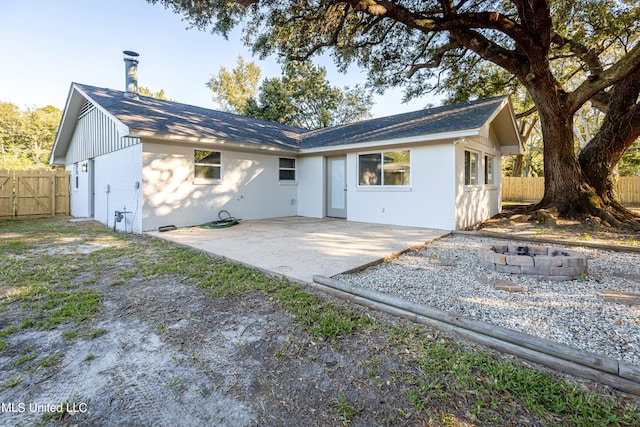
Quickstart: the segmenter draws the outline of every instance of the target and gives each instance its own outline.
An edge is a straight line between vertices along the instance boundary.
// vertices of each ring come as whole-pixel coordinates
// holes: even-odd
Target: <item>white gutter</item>
[[[389,146],[431,142],[450,139],[452,140],[460,138],[477,136],[480,135],[480,129],[474,129],[425,135],[414,136],[410,137],[389,139],[372,142],[366,142],[351,144],[345,144],[304,149],[299,150],[299,154],[309,154],[333,152],[333,151],[360,150],[370,148],[375,148],[383,146]]]
[[[263,144],[245,143],[208,137],[202,137],[178,135],[142,130],[132,129],[130,133],[124,136],[128,137],[144,139],[150,139],[158,142],[170,144],[173,143],[179,143],[195,145],[209,145],[222,146],[230,148],[245,151],[277,153],[296,154],[299,152],[299,148],[276,147]]]

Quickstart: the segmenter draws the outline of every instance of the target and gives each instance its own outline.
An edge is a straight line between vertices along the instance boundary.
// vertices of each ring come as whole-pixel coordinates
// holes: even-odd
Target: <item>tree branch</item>
[[[568,96],[568,104],[570,111],[576,111],[580,106],[600,92],[609,87],[626,78],[635,72],[636,74],[640,68],[640,43],[638,43],[628,53],[609,68],[595,75],[591,76],[586,80]]]
[[[609,93],[602,91],[599,92],[590,99],[592,106],[605,113],[608,111],[608,106],[610,98]]]
[[[534,113],[537,112],[537,107],[531,107],[531,108],[523,112],[516,114],[516,119],[521,119],[525,117],[529,116]]]
[[[596,75],[602,73],[603,67],[597,52],[593,49],[590,49],[574,40],[564,37],[555,32],[554,31],[552,38],[553,43],[561,47],[568,45],[570,51],[580,58],[587,66],[592,75]]]
[[[437,49],[431,61],[424,63],[413,63],[410,69],[407,74],[407,78],[411,78],[418,70],[426,68],[436,68],[440,66],[443,58],[446,53],[452,50],[455,50],[459,48],[463,48],[463,46],[456,42],[451,42],[444,45]]]
[[[347,18],[348,12],[350,6],[347,4],[345,4],[344,10],[339,22],[336,26],[330,37],[328,41],[323,42],[316,44],[309,49],[305,54],[301,55],[291,55],[288,59],[299,61],[305,61],[312,57],[316,53],[323,48],[332,46],[337,44],[339,36],[343,28]]]
[[[409,27],[426,33],[479,28],[496,30],[505,34],[517,42],[518,40],[527,41],[529,37],[516,22],[497,12],[476,12],[456,13],[452,0],[441,0],[443,17],[435,10],[425,13],[414,12],[392,0],[345,0],[355,11],[367,13],[372,16],[386,17],[397,21]]]
[[[357,49],[369,46],[379,45],[383,43],[386,39],[388,35],[396,24],[396,22],[392,22],[384,32],[379,38],[375,40],[365,41],[365,42],[352,45],[351,47]],[[368,31],[370,28],[366,30]]]
[[[451,32],[451,37],[461,45],[476,53],[480,57],[493,63],[503,68],[520,79],[524,79],[523,67],[527,67],[529,63],[529,59],[525,56],[517,52],[506,49],[488,39],[477,31],[469,30]]]

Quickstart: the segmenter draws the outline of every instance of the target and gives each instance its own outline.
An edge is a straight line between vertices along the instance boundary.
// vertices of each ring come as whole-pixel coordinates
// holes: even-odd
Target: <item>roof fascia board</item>
[[[425,135],[410,137],[358,143],[352,144],[344,144],[326,147],[319,147],[304,149],[300,149],[300,154],[306,154],[327,153],[335,151],[355,151],[386,146],[402,145],[424,143],[449,139],[453,140],[459,138],[476,136],[480,134],[480,128],[473,129]]]
[[[501,146],[500,148],[500,152],[504,155],[509,155],[522,154],[521,147],[518,145],[513,145],[511,146]]]
[[[514,132],[518,141],[518,144],[521,148],[524,152],[525,147],[520,134],[519,129],[515,115],[515,110],[514,112],[513,106],[510,100],[510,96],[506,96],[501,104],[500,108],[496,109],[487,122],[490,123],[502,112],[504,108],[507,108],[510,120],[514,130]]]
[[[63,135],[69,133],[68,129],[71,124],[68,124],[69,118],[70,105],[72,101],[72,98],[76,84],[72,84],[69,90],[63,113],[52,149],[49,158],[49,163],[53,165],[64,165],[64,157],[57,154],[58,149],[63,149],[66,151],[70,137],[65,138],[68,142],[65,144],[60,141],[64,138]]]
[[[237,142],[213,138],[193,137],[169,134],[165,133],[142,130],[131,129],[131,133],[124,136],[135,138],[139,138],[146,141],[150,141],[158,143],[169,144],[179,143],[197,146],[209,145],[219,147],[227,147],[232,150],[248,151],[252,152],[274,154],[284,153],[290,155],[292,154],[297,155],[300,149],[294,148],[289,149],[263,145]]]
[[[508,103],[508,109],[513,126],[518,140],[518,144],[521,150],[521,154],[525,152],[526,151],[525,142],[523,141],[520,133],[518,124],[513,106],[511,102],[510,101],[510,96],[507,97]]]

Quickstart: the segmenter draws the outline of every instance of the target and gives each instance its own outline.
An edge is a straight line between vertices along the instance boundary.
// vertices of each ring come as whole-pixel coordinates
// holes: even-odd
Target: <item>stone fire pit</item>
[[[587,273],[587,257],[579,252],[558,248],[552,248],[539,246],[493,245],[479,249],[479,257],[480,265],[486,269],[503,273],[514,274],[548,280],[572,280],[577,279]]]

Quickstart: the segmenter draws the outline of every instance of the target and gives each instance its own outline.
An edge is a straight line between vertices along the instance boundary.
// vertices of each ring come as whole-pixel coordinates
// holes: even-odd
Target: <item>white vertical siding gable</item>
[[[126,137],[128,130],[124,125],[87,100],[80,111],[69,147],[67,151],[65,163],[70,164],[113,152],[140,143],[138,138]]]

